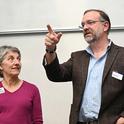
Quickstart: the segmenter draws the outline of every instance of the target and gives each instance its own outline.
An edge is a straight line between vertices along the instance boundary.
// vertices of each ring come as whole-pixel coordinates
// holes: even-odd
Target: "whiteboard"
[[[46,28],[46,24],[50,24],[56,28],[74,28],[79,26],[80,24],[83,12],[87,9],[95,8],[104,10],[109,15],[112,22],[112,26],[123,26],[124,24],[124,1],[122,0],[77,0],[29,0],[0,0],[0,31],[16,30],[33,29],[41,29]]]

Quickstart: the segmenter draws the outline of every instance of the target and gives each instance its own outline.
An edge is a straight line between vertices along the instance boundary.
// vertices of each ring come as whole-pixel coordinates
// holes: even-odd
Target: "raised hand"
[[[124,124],[124,117],[120,117],[117,121],[116,124]]]
[[[47,49],[55,49],[56,44],[58,43],[62,35],[62,33],[58,33],[54,32],[50,25],[47,25],[48,33],[46,35],[45,40],[45,44]]]

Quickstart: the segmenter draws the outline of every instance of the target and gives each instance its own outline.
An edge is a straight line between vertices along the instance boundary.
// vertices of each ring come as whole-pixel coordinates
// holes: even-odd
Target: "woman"
[[[42,112],[40,96],[38,88],[34,85],[26,81],[19,79],[19,76],[18,78],[21,68],[21,55],[19,49],[15,47],[11,46],[1,46],[0,49],[0,77],[4,79],[0,82],[0,123],[3,124],[43,124]]]

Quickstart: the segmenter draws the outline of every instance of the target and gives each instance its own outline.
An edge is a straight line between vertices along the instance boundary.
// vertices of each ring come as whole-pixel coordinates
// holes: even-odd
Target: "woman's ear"
[[[3,69],[0,64],[0,70],[4,70]]]

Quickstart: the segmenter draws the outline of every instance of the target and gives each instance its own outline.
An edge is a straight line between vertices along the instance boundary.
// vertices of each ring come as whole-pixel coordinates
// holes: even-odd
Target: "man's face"
[[[84,15],[84,16],[82,20],[82,24],[84,35],[85,40],[90,44],[94,42],[95,42],[100,39],[100,36],[101,38],[104,32],[104,22],[100,20],[100,16],[98,12],[92,11],[88,12]]]

